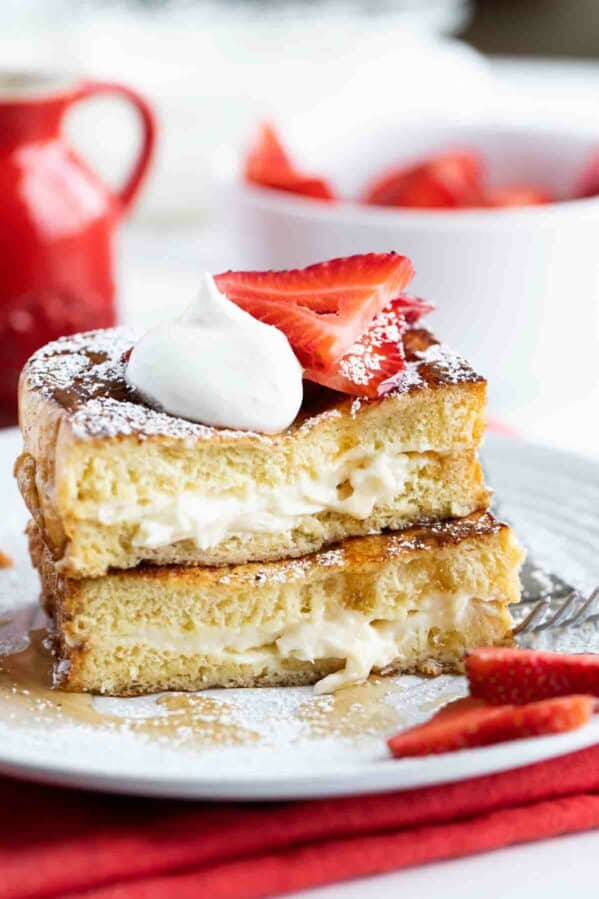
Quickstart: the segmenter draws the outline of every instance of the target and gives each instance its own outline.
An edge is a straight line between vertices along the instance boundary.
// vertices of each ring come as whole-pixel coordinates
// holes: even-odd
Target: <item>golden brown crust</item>
[[[40,392],[46,400],[60,408],[73,425],[79,438],[119,438],[135,433],[147,438],[157,435],[215,440],[226,443],[234,438],[274,443],[294,436],[296,432],[310,428],[321,418],[333,413],[348,414],[358,406],[375,406],[386,400],[357,399],[325,389],[311,389],[296,420],[283,435],[267,436],[197,425],[152,411],[125,380],[126,352],[134,342],[134,335],[123,328],[89,333],[63,338],[42,348],[25,364],[20,383],[21,400],[29,391]],[[397,396],[422,390],[430,391],[453,386],[484,384],[486,380],[474,371],[464,359],[442,345],[428,330],[412,328],[404,336],[406,367],[398,376],[396,386],[389,396]],[[92,400],[94,405],[89,415],[82,414]]]
[[[150,547],[136,545],[137,525],[122,523],[112,525],[67,515],[60,519],[46,503],[43,515],[35,480],[36,463],[26,454],[22,455],[15,468],[22,495],[47,544],[66,575],[74,577],[103,575],[110,567],[135,568],[139,563],[220,566],[255,561],[274,561],[284,558],[296,558],[351,537],[404,528],[418,522],[462,516],[487,507],[490,495],[485,486],[477,452],[469,452],[444,455],[425,454],[418,457],[418,470],[410,480],[407,495],[398,495],[394,502],[376,506],[368,517],[360,519],[341,513],[325,511],[303,516],[294,527],[278,533],[269,532],[236,536],[221,541],[215,546],[200,549],[192,540],[180,540],[166,546]],[[71,537],[67,540],[62,527],[68,528]]]
[[[55,618],[59,676],[64,689],[130,694],[172,689],[198,689],[209,686],[246,686],[311,683],[342,666],[338,659],[317,658],[310,663],[276,653],[274,642],[255,661],[229,653],[214,655],[203,635],[205,628],[227,628],[235,634],[250,626],[259,633],[280,634],[289,624],[320,615],[325,608],[352,610],[372,621],[404,619],[438,596],[439,608],[459,608],[407,646],[393,669],[429,673],[459,669],[464,651],[478,644],[499,644],[509,640],[511,620],[506,605],[519,599],[518,569],[523,556],[509,528],[484,512],[468,519],[414,528],[403,533],[352,539],[340,546],[295,561],[237,566],[221,569],[140,566],[136,571],[114,572],[102,578],[77,580],[61,576],[34,523],[29,528],[31,557],[41,576],[43,606]],[[463,607],[463,596],[482,597]]]
[[[354,399],[316,389],[295,424],[285,434],[269,436],[207,428],[154,412],[129,394],[119,353],[131,338],[115,338],[115,331],[76,336],[48,346],[33,357],[24,370],[20,386],[20,416],[24,447],[15,469],[21,493],[63,572],[73,577],[99,576],[110,567],[128,568],[147,560],[156,564],[217,565],[301,555],[346,538],[376,530],[401,528],[423,519],[462,516],[489,504],[476,453],[484,429],[486,384],[465,362],[442,348],[428,332],[408,332],[409,363],[396,390],[376,401]],[[381,449],[425,460],[424,489],[414,481],[388,505],[375,505],[371,515],[363,520],[333,511],[306,514],[285,531],[227,535],[215,545],[201,548],[187,536],[158,547],[138,541],[139,509],[151,510],[157,490],[161,500],[179,497],[191,484],[209,495],[242,495],[248,489],[277,491],[317,472],[331,472],[347,452],[361,449],[373,459]],[[132,517],[106,523],[97,510],[113,503],[121,510],[130,509]]]
[[[140,683],[114,679],[110,688],[101,690],[90,681],[90,657],[84,647],[66,647],[58,636],[52,638],[55,654],[61,658],[69,657],[69,673],[56,678],[56,684],[64,691],[131,697],[170,691],[193,692],[206,689],[223,688],[239,689],[252,688],[310,686],[343,667],[343,663],[335,658],[309,663],[291,659],[277,660],[276,667],[236,664],[229,667],[200,663],[191,674],[188,663],[181,664],[181,659],[173,658],[167,661],[169,669],[168,681],[164,680],[164,659],[154,660],[154,668],[161,673]],[[408,663],[399,663],[382,671],[375,667],[371,672],[376,675],[392,675],[409,674],[435,677],[445,674],[464,674],[464,653],[478,645],[511,646],[512,642],[504,622],[498,622],[482,632],[480,639],[454,641],[452,646],[429,646],[427,658],[420,658]],[[98,666],[94,663],[96,677]]]
[[[474,539],[487,537],[509,530],[508,525],[498,521],[488,512],[479,512],[464,518],[419,525],[397,532],[350,538],[327,550],[317,552],[298,559],[282,560],[268,563],[258,562],[215,568],[142,565],[136,569],[120,572],[118,577],[135,580],[142,571],[144,577],[166,583],[172,579],[197,585],[227,583],[232,585],[259,584],[272,579],[290,581],[302,580],[313,569],[323,567],[332,568],[343,567],[352,569],[368,565],[378,565],[389,559],[407,560],[420,552],[432,553]]]

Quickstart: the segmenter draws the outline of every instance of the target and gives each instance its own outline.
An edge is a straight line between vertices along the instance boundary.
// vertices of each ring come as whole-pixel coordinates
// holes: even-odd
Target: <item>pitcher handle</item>
[[[126,214],[132,205],[142,184],[152,159],[156,142],[157,128],[155,116],[148,102],[134,90],[119,82],[97,81],[85,81],[78,89],[72,101],[77,101],[101,94],[116,94],[122,96],[134,106],[140,118],[142,129],[142,139],[139,151],[125,184],[114,195],[120,206],[121,213]]]

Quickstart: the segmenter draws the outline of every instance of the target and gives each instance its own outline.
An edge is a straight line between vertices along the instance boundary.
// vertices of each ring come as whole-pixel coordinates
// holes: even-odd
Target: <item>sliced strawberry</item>
[[[304,176],[297,174],[291,178],[287,179],[282,183],[269,185],[275,188],[290,193],[306,196],[321,200],[331,201],[336,199],[333,189],[325,179],[312,176]]]
[[[434,311],[435,307],[434,305],[420,298],[410,296],[403,294],[393,299],[392,305],[396,312],[401,312],[404,316],[407,323],[411,325],[416,323],[422,316]]]
[[[414,170],[410,172],[399,170],[388,174],[370,188],[364,200],[366,204],[373,205],[410,208],[450,208],[455,205],[452,201],[451,195],[447,189],[423,170]]]
[[[386,392],[383,385],[404,368],[405,358],[403,343],[403,335],[407,326],[403,316],[390,307],[378,315],[364,335],[355,342],[347,353],[331,367],[321,370],[316,368],[308,369],[303,373],[305,378],[337,391],[353,395],[376,398]]]
[[[487,195],[487,204],[496,207],[513,207],[548,204],[556,200],[545,191],[533,186],[521,185],[513,185],[491,191]]]
[[[440,154],[415,165],[393,169],[375,181],[368,189],[364,198],[365,203],[373,205],[393,206],[417,208],[452,208],[478,206],[483,205],[482,165],[478,155],[470,152]]]
[[[245,163],[245,177],[249,180],[261,183],[270,177],[281,177],[285,175],[290,175],[293,171],[292,163],[273,126],[266,122],[261,124],[256,138],[247,155]]]
[[[401,295],[413,275],[413,267],[407,258],[394,253],[357,255],[312,265],[304,269],[261,272],[228,272],[214,276],[218,289],[232,301],[260,320],[277,327],[284,332],[304,368],[324,369],[335,363],[368,328],[375,317],[395,298]]]
[[[567,695],[573,693],[586,693],[599,697],[599,654],[567,654],[508,648],[480,648],[469,653],[466,658],[466,669],[472,695],[494,704],[508,703],[521,704],[546,698]]]
[[[441,718],[446,718],[457,715],[461,715],[466,711],[470,711],[474,709],[487,708],[487,704],[482,700],[471,696],[465,696],[451,701],[441,707],[433,716],[430,720],[435,721]]]
[[[599,194],[599,153],[595,153],[587,163],[579,177],[573,193],[573,198],[587,198],[595,196]]]
[[[596,701],[594,697],[583,695],[573,695],[555,699],[549,699],[521,706],[506,705],[488,708],[475,708],[436,718],[426,723],[401,732],[387,741],[393,755],[397,758],[445,753],[472,747],[484,746],[512,740],[558,733],[575,729],[586,723],[594,712]]]
[[[304,372],[305,378],[337,391],[353,395],[377,398],[393,388],[393,377],[404,368],[405,360],[403,337],[408,322],[414,322],[433,307],[420,300],[402,296],[396,299],[374,319],[368,330],[355,342],[347,353],[333,365],[325,369],[312,368]]]
[[[245,179],[249,182],[272,188],[325,200],[335,200],[334,192],[329,183],[323,178],[305,175],[296,169],[272,125],[265,123],[260,126],[257,137],[246,158],[244,171]]]

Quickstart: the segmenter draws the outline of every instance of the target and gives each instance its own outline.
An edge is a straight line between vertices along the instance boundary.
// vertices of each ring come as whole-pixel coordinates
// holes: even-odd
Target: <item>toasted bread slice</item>
[[[425,330],[409,330],[406,339],[408,362],[393,391],[377,401],[353,399],[319,388],[314,390],[294,424],[286,432],[272,436],[206,427],[151,410],[126,385],[123,355],[133,342],[131,333],[118,329],[78,335],[53,342],[34,355],[23,371],[20,387],[20,422],[25,446],[15,468],[20,488],[61,573],[73,577],[101,576],[110,568],[130,568],[141,563],[222,565],[299,556],[348,537],[403,527],[418,521],[464,516],[489,504],[477,456],[484,425],[486,383],[461,358],[442,346]]]
[[[335,548],[295,560],[217,568],[144,566],[94,579],[74,579],[61,576],[34,522],[30,526],[31,558],[41,574],[43,604],[56,621],[56,677],[62,689],[124,695],[167,690],[193,690],[215,686],[232,687],[313,683],[325,677],[318,689],[329,690],[366,678],[371,670],[435,673],[461,670],[464,651],[480,645],[502,645],[510,642],[511,624],[508,605],[519,600],[518,571],[523,555],[510,529],[487,513],[389,534],[349,539]]]

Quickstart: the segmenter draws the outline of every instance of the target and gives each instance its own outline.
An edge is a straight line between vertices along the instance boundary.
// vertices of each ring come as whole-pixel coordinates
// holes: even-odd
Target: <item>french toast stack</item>
[[[24,447],[15,467],[19,485],[32,516],[29,531],[31,558],[41,577],[43,606],[54,621],[56,683],[63,689],[122,695],[168,690],[316,683],[319,691],[331,690],[381,671],[436,673],[460,670],[464,653],[471,647],[509,643],[512,626],[508,606],[519,599],[518,571],[523,555],[509,527],[493,519],[477,453],[484,431],[486,383],[469,365],[425,330],[413,326],[404,336],[406,363],[392,390],[379,399],[354,398],[317,387],[289,430],[275,435],[215,429],[150,409],[126,384],[124,360],[134,338],[122,328],[61,338],[34,354],[23,371],[20,388],[20,418]]]

